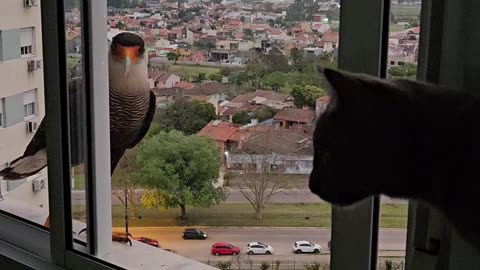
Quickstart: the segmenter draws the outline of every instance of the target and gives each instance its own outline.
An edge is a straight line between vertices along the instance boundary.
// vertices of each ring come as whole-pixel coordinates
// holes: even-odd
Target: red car
[[[221,255],[236,255],[240,253],[240,248],[236,246],[230,244],[226,242],[220,242],[212,245],[211,251],[211,255],[212,254],[216,256]]]
[[[135,237],[134,239],[136,240],[155,247],[160,247],[157,240],[152,239],[145,237]]]

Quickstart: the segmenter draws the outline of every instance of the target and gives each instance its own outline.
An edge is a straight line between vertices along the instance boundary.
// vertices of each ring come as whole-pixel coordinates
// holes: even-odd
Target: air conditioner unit
[[[36,60],[35,63],[36,69],[41,69],[42,67],[42,61],[40,60]]]
[[[28,71],[32,71],[37,69],[37,61],[35,60],[29,60],[27,61]],[[41,66],[41,63],[40,64]]]
[[[32,181],[33,185],[33,191],[40,191],[46,188],[46,178],[43,178],[39,179],[35,179]]]
[[[33,6],[37,6],[37,4],[38,0],[30,0],[30,1],[32,5]]]
[[[35,4],[32,3],[35,1],[29,0],[24,0],[24,7],[31,7]]]
[[[39,125],[37,121],[28,121],[27,124],[27,131],[28,133],[32,133],[36,131],[38,129],[38,125]]]

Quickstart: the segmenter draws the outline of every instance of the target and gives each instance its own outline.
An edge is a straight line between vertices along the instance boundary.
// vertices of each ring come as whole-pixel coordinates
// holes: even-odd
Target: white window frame
[[[35,37],[35,27],[28,27],[24,28],[20,28],[20,47],[21,57],[23,58],[27,58],[31,57],[35,55],[34,51]],[[29,37],[25,37],[26,34]]]
[[[38,100],[37,89],[35,89],[23,93],[23,97],[24,115],[24,121],[27,121],[36,118],[38,115]],[[31,113],[28,112],[31,107]]]
[[[5,98],[0,98],[0,129],[6,128],[5,127],[5,122],[6,120],[4,106],[5,108],[4,102],[5,104]]]

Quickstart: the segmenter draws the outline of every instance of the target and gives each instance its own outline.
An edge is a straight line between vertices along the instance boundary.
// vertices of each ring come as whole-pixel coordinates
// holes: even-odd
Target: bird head
[[[123,32],[113,37],[110,48],[110,66],[114,68],[114,69],[118,76],[120,72],[125,78],[131,74],[143,73],[147,69],[148,58],[145,53],[145,45],[144,41],[141,37],[136,34],[127,32]]]

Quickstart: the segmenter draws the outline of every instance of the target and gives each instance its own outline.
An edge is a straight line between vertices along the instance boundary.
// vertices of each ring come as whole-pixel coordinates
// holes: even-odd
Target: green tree
[[[222,74],[218,73],[213,73],[209,75],[208,74],[208,79],[212,81],[215,81],[222,82],[223,77]]]
[[[273,118],[277,112],[277,110],[273,108],[266,106],[264,106],[254,111],[252,119],[253,118],[258,120],[258,122],[262,122],[269,119]]]
[[[248,28],[245,28],[244,31],[244,35],[245,33],[246,37],[251,38],[253,38],[254,34],[253,30]]]
[[[417,72],[417,68],[415,64],[406,63],[406,64],[399,66],[393,66],[388,69],[388,72],[391,77],[396,78],[411,78],[415,76]]]
[[[202,72],[198,72],[200,73],[197,73],[194,77],[192,82],[196,83],[200,83],[205,80],[206,80],[206,73]]]
[[[180,56],[178,56],[180,55],[174,52],[169,52],[167,55],[167,59],[170,61],[174,61],[174,64],[177,64],[177,62]]]
[[[303,61],[303,56],[300,50],[296,47],[295,47],[290,50],[290,59],[292,60],[293,64],[297,64]]]
[[[142,199],[143,204],[148,208],[161,206],[165,208],[174,207],[180,207],[180,219],[187,219],[186,206],[203,207],[208,207],[223,200],[225,196],[222,190],[214,187],[219,175],[220,165],[220,156],[214,143],[208,139],[193,135],[188,136],[176,131],[162,132],[145,140],[140,147],[137,160],[137,170],[134,177],[145,190]]]
[[[276,71],[286,72],[290,71],[290,68],[288,64],[288,60],[286,56],[282,54],[282,52],[276,48],[273,48],[268,54],[264,55],[260,58],[261,63],[264,65],[267,74]]]
[[[245,21],[245,16],[241,16],[240,19],[243,24]]]
[[[232,117],[232,122],[236,124],[244,125],[249,124],[252,118],[246,111],[243,111],[236,114]]]
[[[281,88],[285,86],[287,82],[287,77],[285,73],[277,71],[276,71],[264,76],[263,80],[265,85],[270,87],[273,89],[271,90],[277,91]]]
[[[222,67],[220,71],[220,74],[226,77],[230,76],[231,72],[232,72],[231,69],[232,68],[226,67]]]
[[[156,113],[155,119],[162,130],[170,130],[174,129],[182,132],[188,135],[198,133],[207,123],[216,118],[216,111],[214,106],[210,103],[199,101],[190,101],[183,99],[177,99],[174,103]]]
[[[316,101],[318,98],[326,95],[326,92],[321,88],[315,86],[309,85],[303,87],[296,85],[291,88],[293,89],[292,90],[291,95],[293,96],[294,100],[294,105],[298,107],[309,106],[307,107],[313,108],[315,107]]]

